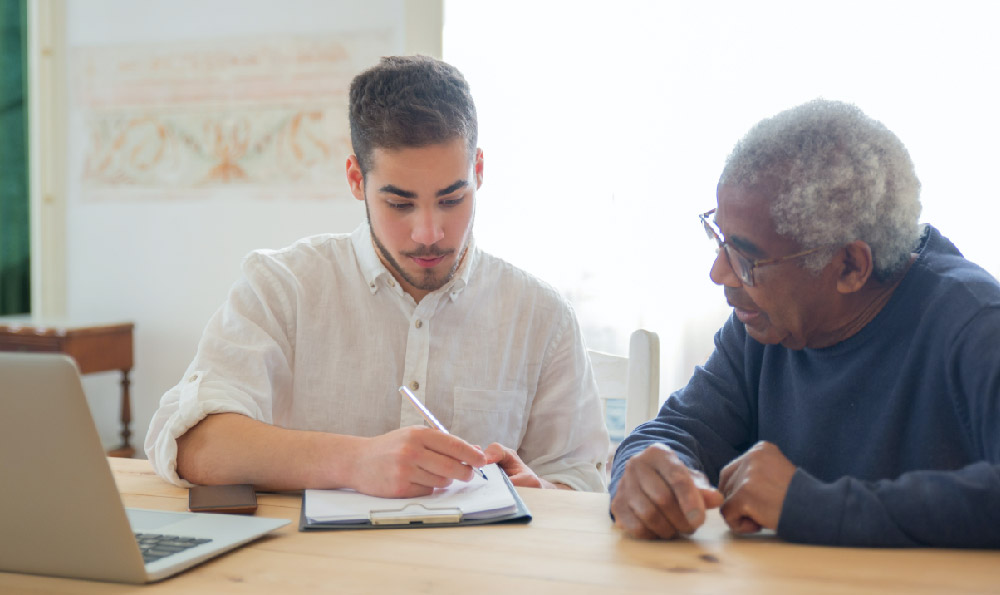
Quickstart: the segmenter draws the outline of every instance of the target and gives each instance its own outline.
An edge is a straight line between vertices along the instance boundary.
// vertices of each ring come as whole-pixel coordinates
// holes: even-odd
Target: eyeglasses
[[[703,225],[709,239],[713,239],[718,243],[718,247],[724,251],[731,266],[743,285],[750,287],[755,286],[754,273],[755,268],[777,264],[816,252],[824,247],[819,247],[782,257],[756,260],[750,258],[726,242],[720,229],[710,218],[717,210],[713,209],[698,216]]]

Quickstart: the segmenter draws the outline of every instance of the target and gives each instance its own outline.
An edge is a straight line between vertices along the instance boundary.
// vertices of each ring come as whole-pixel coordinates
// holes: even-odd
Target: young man
[[[719,507],[728,525],[739,534],[770,528],[789,541],[854,546],[1000,547],[1000,283],[968,260],[932,226],[919,226],[919,185],[909,155],[895,135],[851,105],[817,100],[760,122],[735,146],[718,185],[718,207],[700,217],[718,252],[710,277],[721,286],[735,314],[715,336],[716,350],[685,387],[670,397],[655,419],[637,428],[620,446],[613,466],[611,512],[626,534],[644,538],[666,538],[698,529],[708,509]]]
[[[608,438],[579,327],[570,306],[550,286],[476,248],[472,233],[476,195],[483,177],[483,154],[477,147],[477,119],[467,82],[455,68],[428,57],[391,57],[356,77],[350,89],[350,123],[353,149],[345,168],[353,195],[365,203],[367,219],[353,234],[312,236],[280,251],[262,250],[249,255],[228,300],[208,324],[197,353],[182,381],[164,395],[146,438],[146,451],[159,475],[177,484],[252,483],[266,489],[349,488],[377,496],[406,497],[425,494],[456,479],[471,479],[472,468],[497,461],[517,485],[602,491]],[[406,384],[449,430],[451,435],[426,427],[415,408],[399,396],[398,387]]]

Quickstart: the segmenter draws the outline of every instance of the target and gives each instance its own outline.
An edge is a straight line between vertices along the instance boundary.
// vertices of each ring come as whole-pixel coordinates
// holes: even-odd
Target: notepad
[[[455,481],[446,488],[439,488],[427,496],[403,499],[381,498],[362,494],[352,490],[306,490],[303,495],[302,519],[299,529],[329,528],[351,528],[477,524],[517,520],[524,522],[530,521],[530,515],[505,474],[496,464],[483,467],[487,480],[475,474],[470,481]]]

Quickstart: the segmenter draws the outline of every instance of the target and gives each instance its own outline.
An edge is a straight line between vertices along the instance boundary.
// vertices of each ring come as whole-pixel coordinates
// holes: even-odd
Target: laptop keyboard
[[[171,535],[144,533],[134,533],[143,557],[144,563],[154,562],[165,557],[211,541],[211,539],[202,538],[182,537]]]

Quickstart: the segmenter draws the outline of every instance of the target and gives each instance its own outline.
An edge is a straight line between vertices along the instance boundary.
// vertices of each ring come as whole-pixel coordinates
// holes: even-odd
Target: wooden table
[[[642,542],[623,537],[608,520],[608,495],[522,488],[518,490],[535,519],[526,525],[298,533],[299,495],[260,494],[258,515],[291,519],[293,523],[270,536],[158,584],[140,587],[0,573],[0,593],[122,593],[126,592],[161,593],[419,593],[473,595],[497,593],[524,595],[536,593],[610,594],[635,593],[794,593],[798,594],[871,593],[927,594],[992,593],[1000,592],[1000,551],[858,549],[801,546],[784,543],[771,536],[741,538],[731,535],[716,514],[692,538],[667,542]],[[185,511],[187,491],[172,486],[153,475],[147,460],[109,459],[126,506]]]
[[[130,397],[130,373],[133,367],[133,323],[122,323],[83,325],[45,321],[33,318],[5,318],[0,318],[0,351],[62,352],[73,357],[82,374],[109,371],[121,371],[121,445],[109,451],[109,455],[117,457],[133,457],[134,449],[130,443],[131,402]]]

